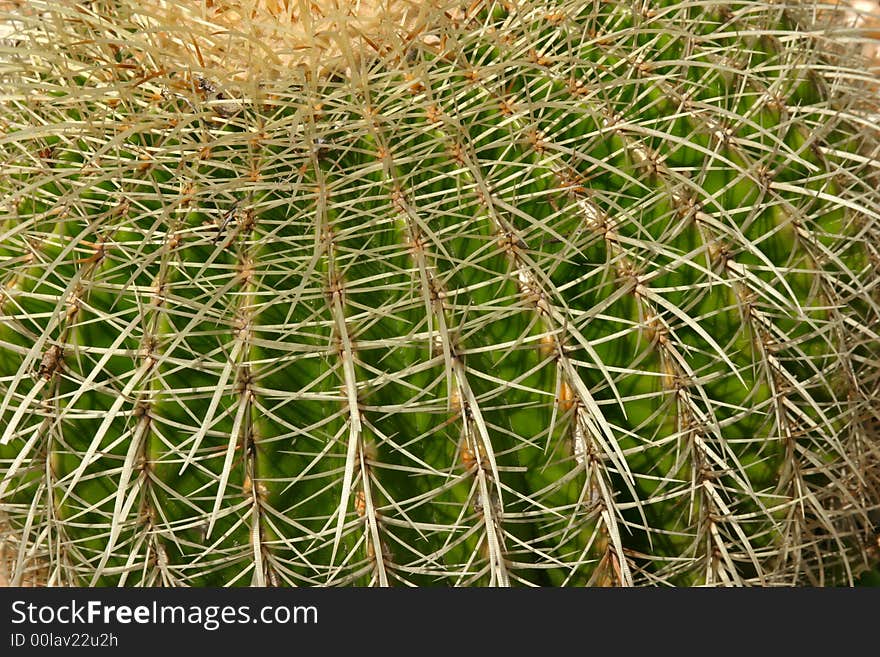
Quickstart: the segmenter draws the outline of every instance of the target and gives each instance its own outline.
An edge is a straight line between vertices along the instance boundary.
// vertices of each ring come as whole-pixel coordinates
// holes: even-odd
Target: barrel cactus
[[[876,83],[859,60],[857,39],[810,2],[533,1],[366,3],[359,13],[333,1],[302,15],[299,2],[32,1],[8,12],[0,68],[0,499],[4,556],[15,584],[36,576],[54,585],[819,585],[852,583],[876,555],[880,478],[877,395],[880,391],[880,148]]]

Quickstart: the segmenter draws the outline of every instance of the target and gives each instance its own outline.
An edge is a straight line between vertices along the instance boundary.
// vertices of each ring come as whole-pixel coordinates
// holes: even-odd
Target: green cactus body
[[[344,72],[316,76],[295,67],[278,79],[235,83],[218,70],[167,70],[120,6],[89,11],[49,3],[54,21],[25,20],[17,55],[5,55],[0,232],[0,501],[19,574],[43,567],[51,583],[95,585],[561,585],[846,583],[864,570],[878,496],[878,442],[869,430],[878,361],[878,130],[870,121],[866,75],[846,67],[835,44],[807,26],[808,12],[795,3],[578,2],[493,4],[468,14],[433,11],[429,32],[399,40]]]

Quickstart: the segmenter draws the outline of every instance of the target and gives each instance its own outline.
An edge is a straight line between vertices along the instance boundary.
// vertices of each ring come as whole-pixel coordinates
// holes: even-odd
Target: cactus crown
[[[311,54],[291,66],[289,42],[259,64],[239,43],[258,33],[224,27],[243,59],[204,45],[216,29],[198,20],[165,25],[164,34],[129,2],[36,2],[14,16],[14,47],[4,50],[0,190],[0,496],[18,581],[36,567],[54,584],[757,584],[847,582],[865,567],[878,503],[878,445],[870,401],[878,386],[880,178],[875,98],[852,50],[818,26],[811,6],[794,2],[523,2],[424,5],[404,19],[340,42],[333,67]]]

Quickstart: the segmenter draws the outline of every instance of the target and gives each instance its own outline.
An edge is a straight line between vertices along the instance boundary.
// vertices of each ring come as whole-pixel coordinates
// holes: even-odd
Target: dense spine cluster
[[[286,75],[244,81],[196,55],[186,67],[159,50],[128,2],[36,3],[46,15],[18,16],[17,42],[2,55],[0,138],[0,509],[16,578],[38,569],[51,584],[121,585],[756,585],[848,583],[868,566],[880,507],[880,442],[876,401],[880,387],[880,130],[868,119],[877,103],[853,53],[820,28],[809,5],[795,2],[522,2],[440,7],[333,71],[292,65]]]

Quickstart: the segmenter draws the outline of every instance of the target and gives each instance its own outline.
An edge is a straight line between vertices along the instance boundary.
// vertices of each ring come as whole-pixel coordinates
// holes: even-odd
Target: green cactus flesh
[[[22,41],[4,57],[0,239],[0,503],[19,580],[28,568],[43,568],[49,583],[91,585],[559,585],[848,583],[865,570],[878,500],[878,441],[869,430],[878,359],[878,138],[865,78],[839,44],[809,25],[810,11],[795,3],[559,2],[494,4],[465,14],[436,11],[429,32],[401,39],[345,70],[318,75],[294,66],[280,78],[238,83],[218,70],[172,70],[125,17],[125,3],[104,14],[50,1],[51,18],[20,18]]]

